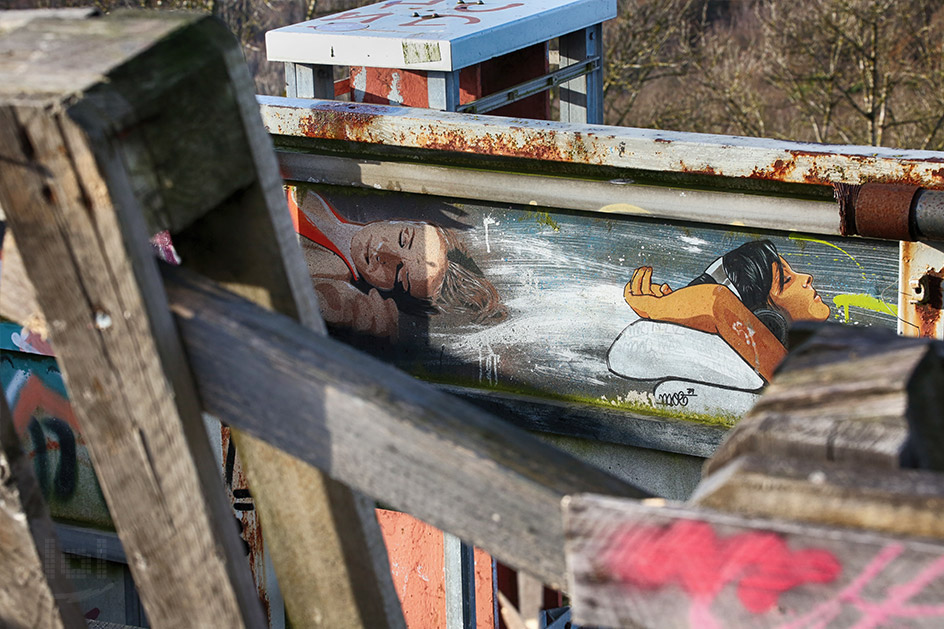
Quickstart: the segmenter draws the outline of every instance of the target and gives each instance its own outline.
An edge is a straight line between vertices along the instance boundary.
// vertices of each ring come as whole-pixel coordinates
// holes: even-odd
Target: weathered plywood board
[[[474,203],[445,198],[301,185],[290,192],[299,212],[303,246],[326,319],[335,334],[422,377],[443,383],[730,425],[754,403],[786,348],[760,320],[760,310],[781,312],[781,319],[831,320],[854,325],[896,326],[897,246],[882,241],[825,239],[796,233],[744,231],[559,211],[551,208]],[[705,295],[685,286],[726,255],[735,257],[742,251],[740,269],[727,270],[733,276],[763,256],[782,265],[753,284],[746,280],[715,286],[727,293],[729,310],[747,303],[748,291],[760,292],[752,311],[711,312]],[[739,283],[745,300],[737,300],[728,287]],[[648,303],[662,300],[675,303],[659,310]],[[784,288],[772,279],[774,272],[786,278]],[[667,284],[674,294],[654,296]],[[422,264],[433,270],[428,277],[421,272]]]
[[[568,565],[575,622],[583,626],[712,629],[724,627],[774,627],[786,629],[865,627],[940,627],[944,613],[944,545],[850,530],[753,519],[675,505],[657,506],[597,496],[578,496],[565,500]]]

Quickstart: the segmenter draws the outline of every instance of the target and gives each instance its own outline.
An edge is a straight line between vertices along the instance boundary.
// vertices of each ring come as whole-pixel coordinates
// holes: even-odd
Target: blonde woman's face
[[[351,248],[354,265],[361,277],[371,285],[381,290],[391,290],[398,286],[414,297],[421,299],[431,299],[439,294],[448,262],[446,244],[440,232],[434,226],[420,222],[392,221],[377,221],[365,225],[352,237]]]

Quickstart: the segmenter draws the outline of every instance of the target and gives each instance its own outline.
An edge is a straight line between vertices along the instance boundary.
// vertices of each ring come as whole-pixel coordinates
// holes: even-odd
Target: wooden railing
[[[944,488],[939,477],[940,350],[929,342],[825,332],[785,365],[760,405],[741,423],[709,466],[692,506],[671,505],[543,442],[504,421],[327,337],[286,213],[276,160],[236,46],[218,23],[197,16],[125,14],[104,18],[34,20],[0,38],[0,200],[11,231],[4,246],[1,314],[19,321],[45,320],[150,623],[156,627],[262,627],[264,622],[209,450],[200,413],[209,413],[232,426],[262,516],[289,616],[294,626],[403,626],[372,507],[375,500],[417,516],[572,594],[578,624],[659,626],[806,626],[829,621],[874,624],[905,618],[919,626],[935,626],[941,616],[939,514]],[[82,627],[67,580],[58,572],[53,530],[4,408],[0,433],[0,527],[0,625]],[[147,238],[165,228],[171,232],[184,264],[177,268],[157,262]]]

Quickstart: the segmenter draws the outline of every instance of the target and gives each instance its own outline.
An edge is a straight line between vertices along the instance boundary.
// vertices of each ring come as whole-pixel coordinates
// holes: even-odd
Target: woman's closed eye
[[[411,249],[415,235],[415,229],[409,227],[405,227],[400,231],[398,243],[401,248]]]

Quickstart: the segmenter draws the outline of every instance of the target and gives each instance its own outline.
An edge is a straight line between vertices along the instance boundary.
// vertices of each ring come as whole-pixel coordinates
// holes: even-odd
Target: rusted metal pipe
[[[944,191],[924,189],[915,185],[887,184],[867,184],[860,186],[836,185],[836,197],[839,202],[842,219],[842,235],[847,236],[851,235],[905,241],[925,240],[934,241],[944,240]]]
[[[924,240],[944,240],[944,191],[920,189],[917,193],[913,205],[913,215],[918,238]]]

